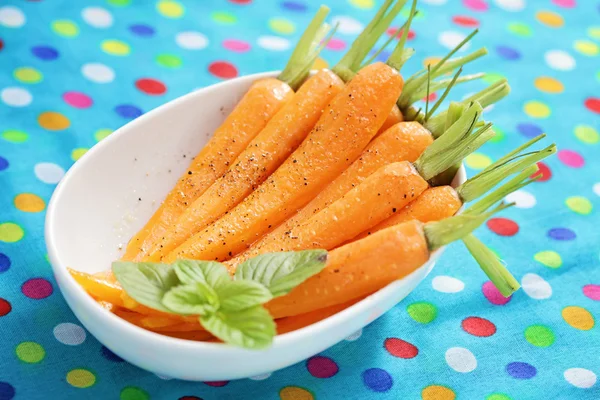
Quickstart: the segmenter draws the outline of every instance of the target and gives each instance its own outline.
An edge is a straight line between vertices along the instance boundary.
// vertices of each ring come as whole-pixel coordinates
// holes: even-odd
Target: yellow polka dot
[[[583,215],[587,215],[591,213],[593,209],[592,203],[586,198],[582,196],[572,196],[566,199],[565,203],[569,209],[576,213]]]
[[[16,208],[22,211],[27,212],[42,212],[45,208],[45,203],[43,199],[38,196],[34,194],[28,193],[22,193],[17,195],[14,199],[14,203]]]
[[[549,77],[538,77],[535,81],[535,87],[539,90],[543,92],[550,93],[561,93],[564,91],[564,87],[562,83],[556,79]]]
[[[314,400],[314,396],[307,390],[303,388],[293,386],[289,386],[282,389],[279,394],[281,400]]]
[[[524,110],[527,115],[534,118],[546,118],[550,116],[551,112],[550,108],[546,104],[539,101],[529,101],[525,103]]]
[[[596,40],[600,40],[600,26],[591,26],[593,27],[589,27],[587,31],[589,37]]]
[[[75,148],[71,153],[71,158],[75,161],[79,160],[89,149],[85,148]]]
[[[579,330],[583,330],[587,331],[593,328],[595,324],[594,318],[590,312],[583,307],[575,306],[566,306],[562,311],[562,316],[565,321],[572,327]]]
[[[329,65],[327,61],[320,57],[318,57],[315,61],[313,65],[313,69],[319,70],[321,69],[325,69],[329,67]]]
[[[98,142],[107,137],[114,131],[110,129],[99,129],[99,130],[95,132],[94,136],[96,140]]]
[[[600,52],[600,46],[599,46],[595,43],[588,40],[576,40],[574,44],[574,48],[579,52],[584,55],[589,56],[595,56],[599,54]]]
[[[600,134],[593,126],[581,124],[575,127],[574,133],[577,138],[584,143],[589,144],[597,144],[600,140]]]
[[[62,114],[57,112],[52,112],[50,111],[41,113],[38,117],[38,122],[41,127],[45,129],[55,131],[60,130],[64,130],[70,126],[70,122],[68,118]]]
[[[439,62],[442,58],[437,56],[426,57],[423,63],[424,67],[426,67],[430,65],[432,65],[432,66]]]
[[[22,361],[26,363],[38,363],[44,359],[46,353],[43,347],[39,344],[35,342],[22,342],[16,347],[15,352],[18,358]]]
[[[374,0],[350,0],[350,4],[351,4],[356,7],[362,9],[370,9],[374,7]]]
[[[40,82],[43,78],[42,74],[36,69],[31,67],[22,67],[15,69],[13,74],[15,78],[21,82],[26,83],[32,84]]]
[[[95,375],[91,372],[87,370],[83,369],[75,369],[68,372],[66,378],[67,382],[71,385],[78,388],[86,388],[94,385],[96,379]]]
[[[13,243],[18,241],[22,239],[24,235],[24,231],[20,226],[14,223],[8,222],[0,223],[0,241],[8,243]]]
[[[162,0],[158,2],[157,7],[158,10],[163,16],[171,18],[180,18],[184,14],[185,10],[182,4],[176,1],[170,0]]]
[[[536,14],[536,19],[543,24],[553,28],[558,28],[564,26],[564,21],[561,15],[554,12],[544,10],[540,11]]]
[[[111,55],[122,56],[128,55],[130,52],[130,47],[127,43],[117,40],[105,40],[101,43],[101,47],[103,51]]]
[[[68,37],[76,37],[79,33],[79,29],[77,25],[73,21],[65,20],[60,20],[52,22],[52,30],[56,33],[61,36]]]
[[[456,397],[454,391],[447,387],[439,385],[430,385],[422,390],[421,394],[422,400],[454,400]]]
[[[465,162],[467,166],[473,169],[480,170],[485,168],[491,164],[492,160],[487,155],[480,153],[476,152],[471,154],[466,157]]]

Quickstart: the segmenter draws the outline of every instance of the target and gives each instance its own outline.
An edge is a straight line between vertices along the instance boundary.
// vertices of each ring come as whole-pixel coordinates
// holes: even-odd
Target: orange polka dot
[[[585,331],[590,330],[594,327],[595,323],[594,317],[589,311],[582,307],[576,306],[568,306],[562,309],[562,316],[565,321],[572,327],[576,329]]]
[[[28,193],[22,193],[17,195],[14,199],[14,203],[16,208],[22,211],[27,212],[42,212],[45,208],[45,203],[43,199],[38,196],[34,194]]]
[[[423,63],[424,67],[427,67],[428,65],[432,65],[432,66],[437,63],[442,59],[441,57],[433,56],[425,58],[425,59]]]
[[[543,10],[545,11],[539,11],[536,15],[536,19],[543,24],[553,28],[558,28],[564,26],[564,21],[561,15],[554,12]]]
[[[453,390],[447,387],[439,385],[430,385],[422,390],[421,396],[423,400],[455,400],[456,396]]]
[[[315,61],[313,65],[313,69],[319,70],[328,68],[329,66],[329,65],[327,61],[320,57],[318,57]]]
[[[41,127],[45,129],[55,131],[67,129],[70,125],[70,122],[68,118],[62,114],[57,112],[48,111],[41,113],[38,117],[38,122]]]
[[[535,81],[535,87],[539,90],[543,92],[550,93],[561,93],[564,91],[564,87],[562,83],[556,79],[549,77],[538,77]]]
[[[281,400],[314,400],[314,396],[307,390],[303,388],[293,386],[289,386],[282,389],[279,394]]]

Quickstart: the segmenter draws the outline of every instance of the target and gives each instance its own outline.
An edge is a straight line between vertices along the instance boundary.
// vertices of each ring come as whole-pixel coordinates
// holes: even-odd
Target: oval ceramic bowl
[[[172,101],[138,118],[115,132],[95,146],[68,171],[54,192],[47,211],[45,234],[49,257],[60,290],[76,316],[97,339],[115,353],[131,363],[154,373],[184,380],[213,381],[250,377],[283,368],[316,354],[337,343],[376,319],[408,295],[426,276],[444,249],[437,250],[429,262],[405,278],[397,281],[340,313],[303,329],[275,337],[272,347],[261,351],[250,351],[222,344],[188,341],[155,334],[132,325],[100,307],[75,281],[67,271],[67,267],[90,273],[106,270],[120,255],[129,238],[145,223],[195,155],[205,144],[214,130],[256,79],[277,76],[274,72],[242,77],[199,90]],[[455,179],[456,185],[464,181],[464,169]]]

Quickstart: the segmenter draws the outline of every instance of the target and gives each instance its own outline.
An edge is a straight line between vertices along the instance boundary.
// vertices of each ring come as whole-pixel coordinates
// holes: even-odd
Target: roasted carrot
[[[277,328],[277,333],[281,335],[282,334],[294,331],[306,327],[323,320],[355,304],[365,297],[349,300],[348,302],[320,309],[307,313],[283,318],[276,320]]]

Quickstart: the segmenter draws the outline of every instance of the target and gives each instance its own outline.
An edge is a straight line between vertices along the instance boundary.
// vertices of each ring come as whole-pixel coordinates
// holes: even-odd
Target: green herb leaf
[[[282,296],[290,292],[294,288],[310,277],[318,273],[325,267],[327,259],[327,251],[318,249],[316,250],[308,250],[293,252],[284,252],[263,254],[250,259],[238,266],[234,278],[237,280],[251,280],[260,283],[269,289],[274,297]]]
[[[256,306],[240,311],[219,311],[199,318],[200,322],[204,328],[218,338],[229,344],[250,349],[260,349],[268,347],[271,343],[276,333],[276,327],[273,319],[266,309],[261,306]]]
[[[234,311],[240,311],[252,307],[266,303],[273,298],[268,288],[257,282],[248,280],[239,280],[235,281],[232,281],[217,288],[216,292],[219,298],[221,310]]]
[[[216,311],[219,307],[219,298],[215,290],[203,282],[194,282],[189,284],[175,287],[165,294],[162,300],[162,304],[172,312],[180,314],[191,315],[207,315]]]
[[[211,288],[215,288],[227,282],[232,281],[227,270],[223,264],[212,261],[188,260],[177,260],[172,265],[180,281],[185,284],[200,282],[208,284]]]
[[[148,307],[158,310],[168,312],[170,312],[161,302],[164,295],[172,288],[180,284],[179,279],[170,265],[155,263],[138,263],[117,261],[112,263],[112,270],[115,276],[127,294],[139,303]]]

